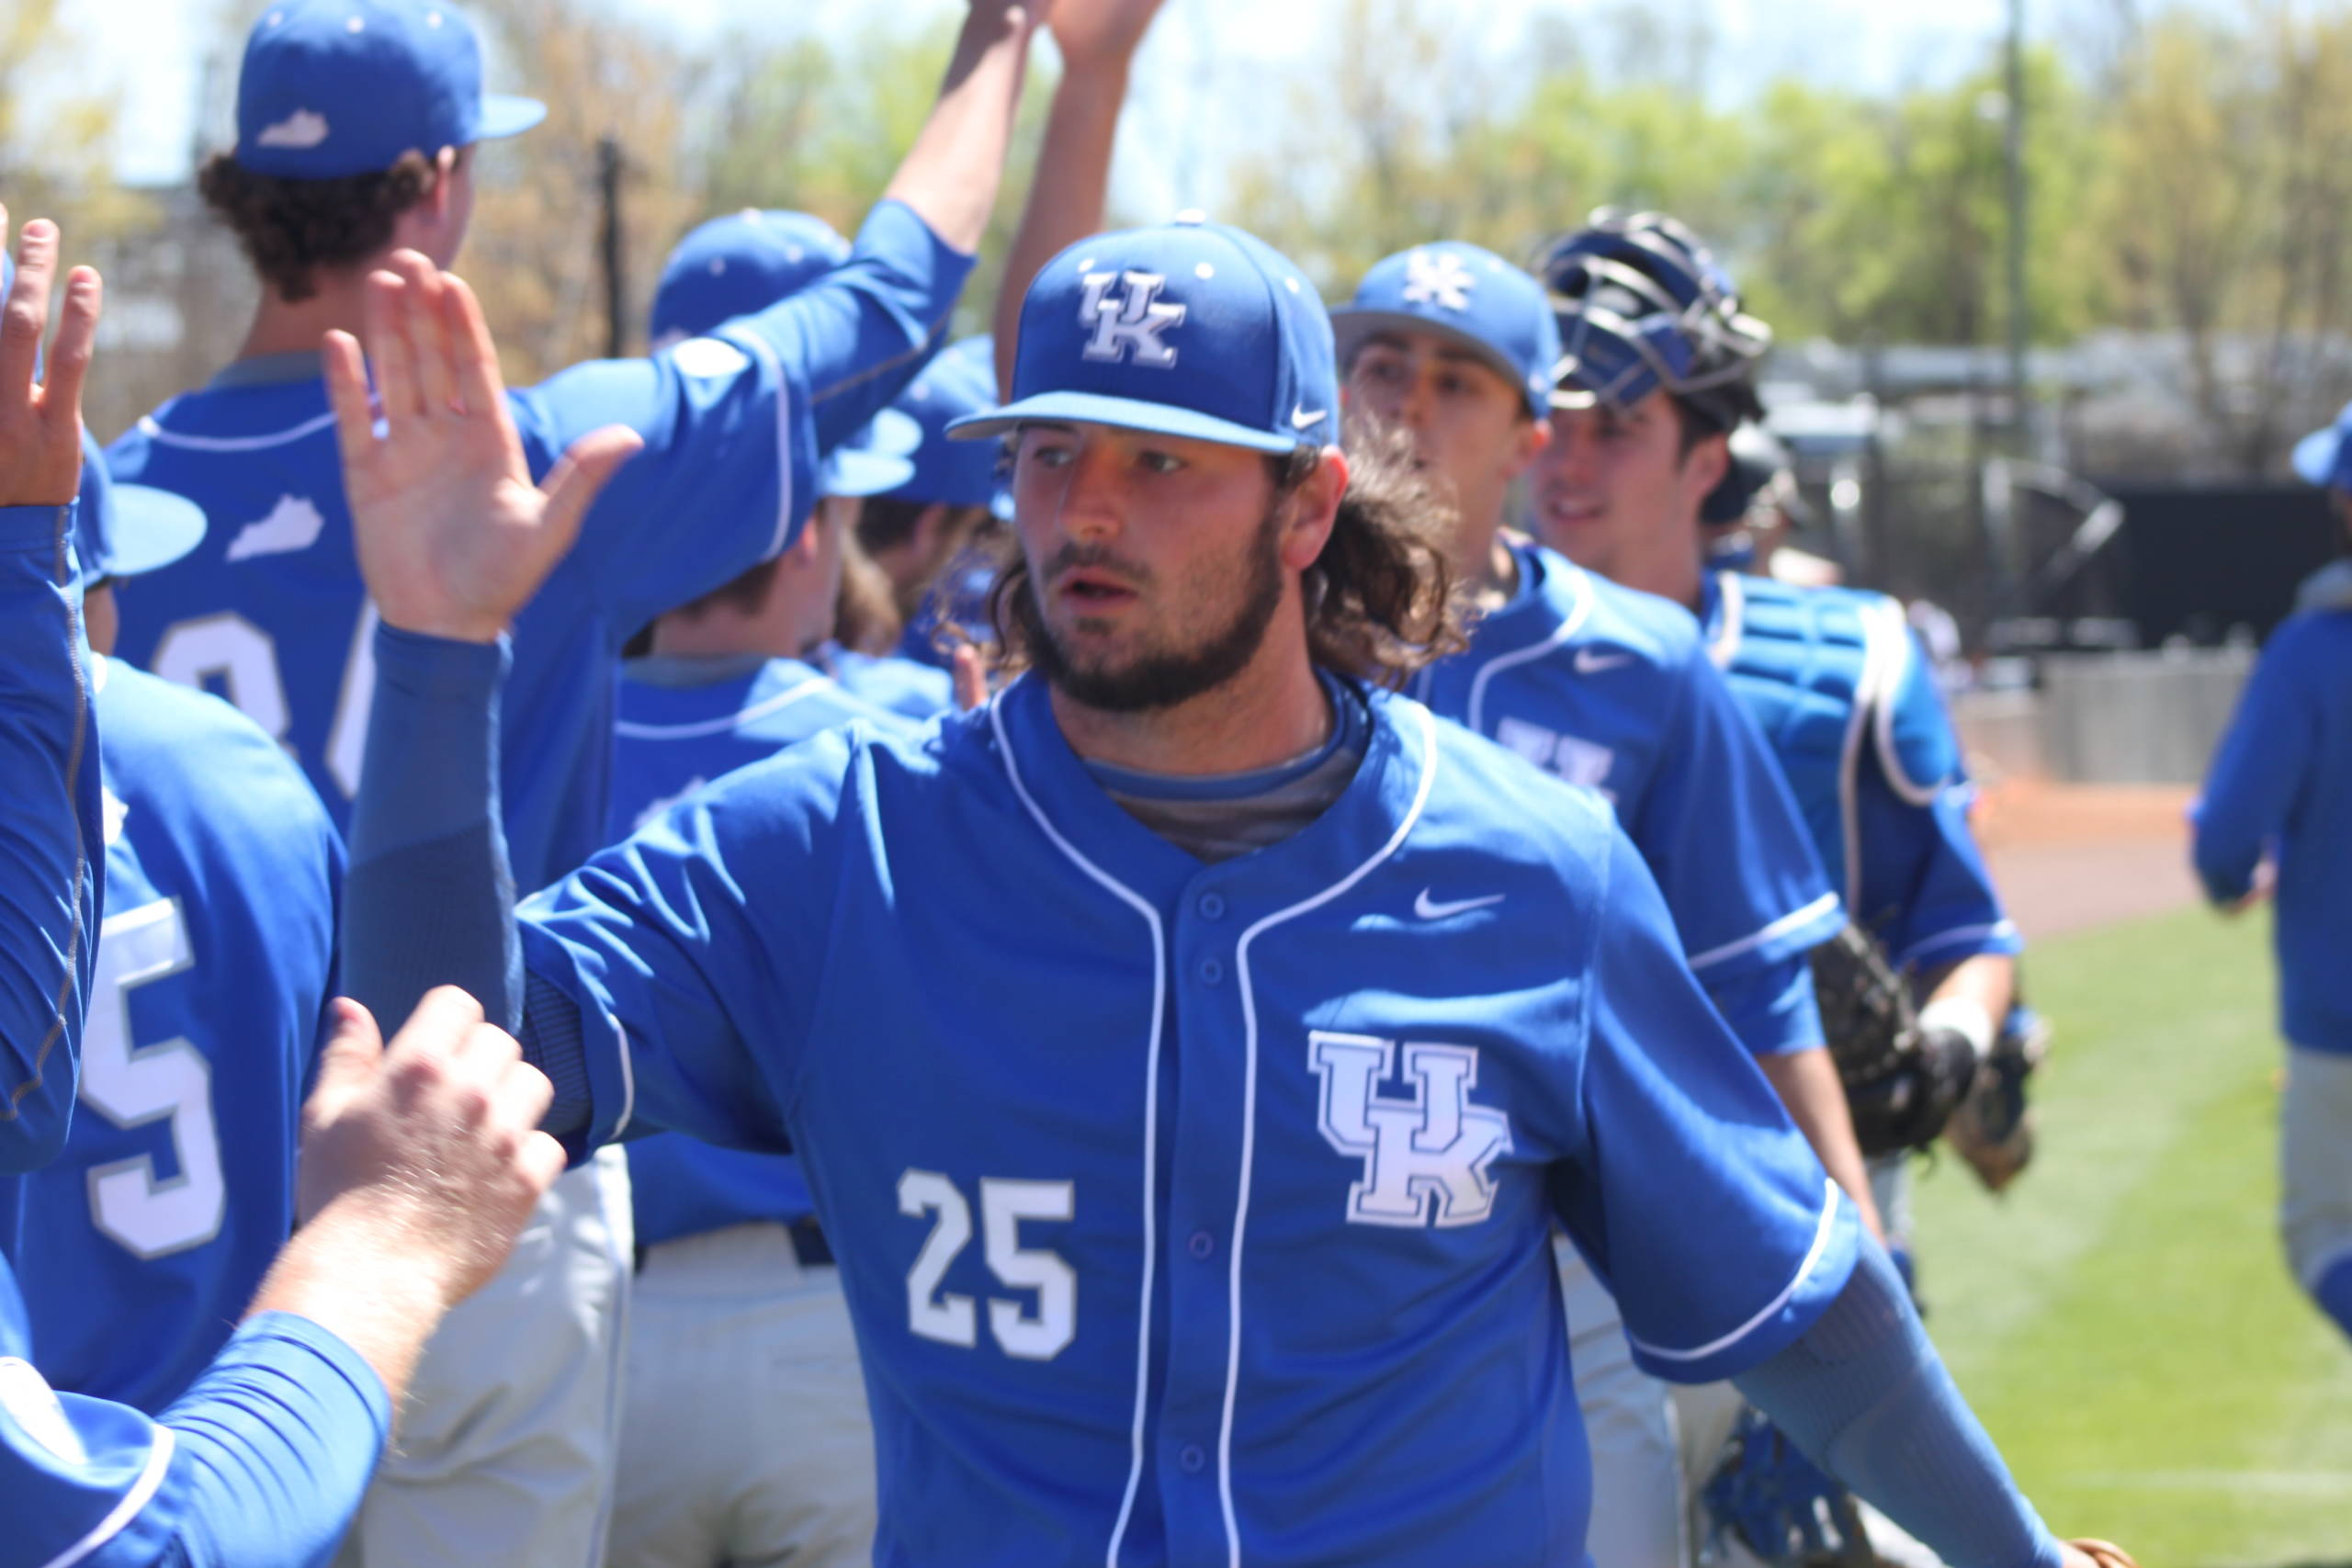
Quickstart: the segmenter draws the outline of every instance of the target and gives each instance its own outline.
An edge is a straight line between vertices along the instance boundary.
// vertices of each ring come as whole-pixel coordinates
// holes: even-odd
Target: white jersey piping
[[[720,733],[778,711],[824,687],[833,687],[836,683],[825,677],[812,675],[753,705],[718,718],[663,726],[616,719],[615,726],[616,735],[632,739],[660,740],[682,739]]]
[[[1581,568],[1571,568],[1575,572],[1576,604],[1552,633],[1537,644],[1498,656],[1485,664],[1473,678],[1465,709],[1467,727],[1483,737],[1487,734],[1483,722],[1483,701],[1487,682],[1497,671],[1542,658],[1566,644],[1578,631],[1589,614],[1594,597],[1589,575]]]
[[[776,529],[763,560],[780,556],[792,538],[794,520],[790,434],[790,384],[784,375],[774,348],[756,332],[744,331],[727,334],[719,340],[741,349],[746,347],[776,379],[775,434],[775,465],[779,487],[779,505]]]
[[[1736,1344],[1783,1310],[1810,1276],[1827,1247],[1835,1229],[1840,1193],[1834,1181],[1825,1180],[1825,1203],[1813,1242],[1793,1278],[1773,1300],[1744,1324],[1706,1345],[1686,1350],[1670,1349],[1649,1343],[1627,1331],[1627,1338],[1634,1347],[1659,1359],[1691,1363],[1710,1358]]]
[[[1825,893],[1814,901],[1774,920],[1751,934],[1685,959],[1688,966],[1695,972],[1729,960],[1767,944],[1835,911],[1839,905],[1837,893]]]
[[[1116,1568],[1144,1469],[1156,1258],[1156,1142],[1160,1052],[1166,998],[1165,946],[1160,914],[1149,902],[1092,863],[1054,826],[1024,784],[1003,722],[1001,694],[987,705],[989,720],[1009,780],[1024,808],[1058,852],[1092,880],[1140,915],[1149,930],[1153,954],[1153,997],[1146,1063],[1145,1125],[1142,1150],[1143,1229],[1142,1270],[1134,1409],[1131,1430],[1131,1469],[1104,1557],[1106,1568]]]
[[[290,428],[260,435],[233,437],[201,436],[174,432],[161,426],[152,415],[141,417],[137,428],[151,439],[164,445],[196,451],[222,452],[252,451],[289,444],[333,427],[335,415],[330,411]]]
[[[1226,1386],[1218,1442],[1218,1485],[1228,1551],[1227,1568],[1239,1568],[1242,1560],[1232,1486],[1231,1447],[1237,1401],[1241,1339],[1244,1244],[1253,1171],[1259,1028],[1249,954],[1253,941],[1265,931],[1318,908],[1347,893],[1399,849],[1425,809],[1437,770],[1437,728],[1427,707],[1411,708],[1422,729],[1422,769],[1414,797],[1389,840],[1349,874],[1321,892],[1266,916],[1250,927],[1237,942],[1235,964],[1244,1016],[1245,1040],[1241,1159],[1228,1270],[1228,1350]]]
[[[79,1540],[43,1564],[41,1568],[70,1568],[86,1559],[119,1533],[141,1512],[160,1486],[176,1443],[172,1429],[158,1426],[144,1468],[131,1487],[127,1490],[106,1517]]]

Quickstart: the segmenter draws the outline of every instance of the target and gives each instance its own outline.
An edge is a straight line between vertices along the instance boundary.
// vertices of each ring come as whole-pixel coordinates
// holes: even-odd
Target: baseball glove
[[[2041,1061],[2047,1047],[2048,1029],[2029,1009],[2013,1009],[2010,1021],[1979,1070],[1966,1098],[1952,1114],[1944,1131],[1948,1142],[1991,1192],[2000,1193],[2027,1168],[2034,1150],[2034,1125],[2027,1098],[2027,1080]]]
[[[1830,1049],[1845,1087],[1860,1146],[1866,1156],[1931,1145],[1966,1095],[1977,1073],[1973,1049],[1966,1039],[1949,1030],[1921,1030],[1907,982],[1871,937],[1850,924],[1812,953],[1815,992]]]

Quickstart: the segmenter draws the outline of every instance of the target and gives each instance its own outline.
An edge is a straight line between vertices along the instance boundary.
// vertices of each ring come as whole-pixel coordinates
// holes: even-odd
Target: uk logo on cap
[[[297,179],[340,178],[390,169],[411,151],[431,159],[442,150],[518,134],[544,119],[546,106],[533,99],[483,93],[480,42],[472,24],[447,0],[280,0],[256,20],[247,40],[238,85],[236,163],[254,173]]]
[[[1341,359],[1350,361],[1363,343],[1383,333],[1431,333],[1469,350],[1521,391],[1535,418],[1549,418],[1549,397],[1562,357],[1561,339],[1546,294],[1537,279],[1492,253],[1468,243],[1449,242],[1420,246],[1385,258],[1369,271],[1348,305],[1331,313]]]
[[[1170,224],[1095,236],[1066,250],[1042,268],[1023,302],[1011,402],[955,422],[948,429],[958,439],[982,439],[1035,422],[1099,423],[1229,445],[1273,454],[1337,444],[1339,400],[1331,324],[1324,307],[1297,267],[1262,242],[1237,229],[1188,217]]]

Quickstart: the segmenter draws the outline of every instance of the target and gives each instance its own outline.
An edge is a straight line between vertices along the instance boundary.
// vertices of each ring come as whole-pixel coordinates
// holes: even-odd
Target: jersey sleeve
[[[9,1529],[0,1533],[0,1568],[217,1568],[322,1563],[333,1554],[373,1472],[390,1426],[390,1405],[380,1379],[347,1345],[316,1324],[283,1314],[264,1314],[244,1325],[200,1381],[156,1421],[127,1406],[52,1392],[24,1361],[0,1361],[0,1495],[8,1498]]]
[[[1821,1043],[1817,1012],[1801,1000],[1786,1006],[1805,953],[1836,932],[1844,917],[1785,783],[1762,739],[1701,645],[1693,642],[1677,686],[1679,697],[1661,747],[1662,765],[1626,828],[1656,877],[1692,970],[1725,1007],[1725,1016],[1752,1054],[1769,1055]]]
[[[1635,1359],[1653,1375],[1684,1383],[1721,1380],[1760,1362],[1799,1337],[1840,1291],[1855,1259],[1860,1219],[1781,1108],[1764,1077],[1727,1032],[1684,964],[1664,906],[1642,859],[1621,836],[1614,843],[1593,939],[1580,1090],[1581,1149],[1554,1171],[1555,1200],[1563,1224],[1619,1302]]]
[[[0,1172],[28,1171],[53,1157],[64,1141],[76,1087],[76,1065],[103,892],[94,856],[102,841],[96,742],[90,700],[90,671],[71,557],[74,506],[0,508]]]
[[[2257,866],[2286,825],[2302,791],[2308,787],[2312,741],[2319,730],[2296,660],[2299,626],[2290,618],[2262,655],[2217,753],[2194,811],[2193,863],[2210,897],[2219,903],[2233,902],[2249,891]]]
[[[812,505],[820,458],[884,409],[922,366],[944,328],[973,260],[947,247],[908,207],[885,200],[869,215],[848,258],[817,282],[765,310],[646,358],[589,362],[512,396],[516,421],[536,475],[543,476],[571,442],[603,425],[626,424],[644,437],[644,448],[623,466],[590,510],[576,548],[597,600],[625,632],[725,582],[786,547]]]
[[[1931,970],[1982,954],[2019,953],[2022,938],[2005,910],[1968,819],[1973,790],[1965,783],[1946,784],[1921,806],[1905,799],[1871,768],[1865,768],[1858,787],[1861,902],[1857,917],[1883,943],[1896,967]]]
[[[838,732],[803,742],[777,760],[747,767],[695,794],[520,908],[518,917],[531,998],[525,1029],[537,1034],[548,991],[574,1009],[591,1107],[582,1148],[631,1135],[673,1129],[719,1145],[787,1153],[783,1126],[794,1098],[799,1057],[825,953],[825,910],[838,784],[851,744]]]

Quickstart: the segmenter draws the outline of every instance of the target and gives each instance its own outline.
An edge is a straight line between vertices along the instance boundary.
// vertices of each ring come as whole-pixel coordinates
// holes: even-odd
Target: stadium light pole
[[[2009,299],[2008,327],[2008,368],[2013,449],[2018,456],[2030,456],[2029,394],[2027,357],[2030,334],[2030,303],[2027,292],[2027,195],[2024,158],[2025,89],[2023,51],[2025,22],[2024,0],[2008,0],[2006,52],[2005,174],[2007,219],[2007,266]]]

